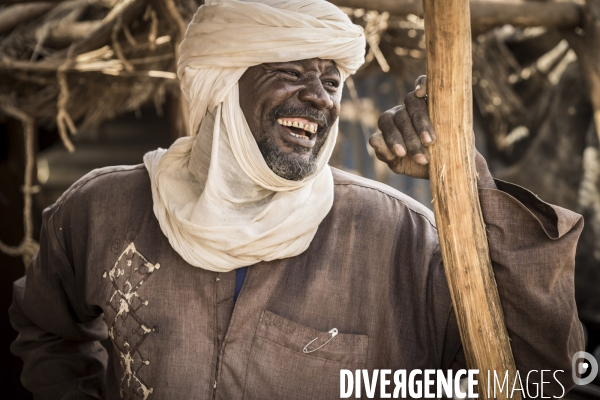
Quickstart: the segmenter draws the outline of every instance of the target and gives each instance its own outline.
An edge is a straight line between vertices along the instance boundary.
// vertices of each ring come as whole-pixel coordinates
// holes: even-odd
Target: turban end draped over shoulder
[[[344,79],[355,72],[364,63],[365,39],[362,27],[352,23],[347,15],[336,6],[324,0],[208,0],[198,10],[188,26],[185,37],[180,46],[180,56],[178,70],[182,91],[188,101],[190,110],[190,133],[195,136],[206,111],[213,111],[249,67],[265,63],[294,61],[302,59],[320,58],[334,61]]]
[[[365,40],[362,28],[356,25],[337,7],[323,0],[207,0],[194,17],[181,44],[178,71],[182,90],[189,104],[189,125],[191,136],[178,139],[169,149],[147,153],[144,158],[151,182],[154,214],[174,250],[191,265],[211,271],[223,272],[260,262],[296,256],[308,248],[320,224],[332,208],[334,193],[333,179],[328,163],[334,147],[338,131],[338,121],[331,126],[324,144],[317,155],[315,172],[299,181],[287,180],[275,174],[267,165],[248,125],[239,103],[238,81],[249,67],[263,63],[292,61],[317,58],[335,61],[343,80],[364,62]]]

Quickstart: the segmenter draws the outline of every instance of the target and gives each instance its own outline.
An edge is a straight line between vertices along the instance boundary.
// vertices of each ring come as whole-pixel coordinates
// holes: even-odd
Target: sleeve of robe
[[[515,362],[524,387],[528,390],[527,397],[541,397],[540,385],[543,378],[543,396],[561,396],[574,385],[571,373],[572,356],[575,352],[583,350],[584,344],[582,326],[578,318],[574,292],[575,246],[583,227],[582,216],[563,208],[545,203],[529,191],[516,185],[496,180],[497,189],[479,189],[480,202],[489,242],[490,254]],[[443,368],[466,368],[465,358],[461,343],[454,310],[450,310],[443,346]],[[553,375],[556,370],[565,371],[556,373],[556,381]],[[437,279],[445,274],[436,273]],[[498,381],[502,382],[504,371]],[[542,379],[541,370],[545,371]]]
[[[24,363],[21,379],[23,386],[34,394],[35,399],[99,399],[102,395],[107,354],[99,341],[107,338],[107,329],[99,309],[91,309],[80,299],[85,299],[85,276],[77,269],[72,266],[65,244],[58,239],[56,228],[64,234],[60,224],[55,225],[56,211],[60,204],[60,199],[55,205],[44,211],[39,250],[28,267],[26,277],[14,282],[13,301],[9,311],[12,326],[20,333],[11,346],[12,352],[23,359]]]

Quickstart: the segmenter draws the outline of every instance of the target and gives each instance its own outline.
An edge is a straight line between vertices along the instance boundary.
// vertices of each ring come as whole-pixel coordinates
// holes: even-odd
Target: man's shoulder
[[[352,203],[361,205],[369,209],[378,209],[382,208],[382,204],[392,203],[400,213],[413,213],[422,217],[435,227],[435,221],[432,211],[417,201],[405,194],[385,184],[344,171],[331,167],[335,188],[335,198],[342,200],[340,196],[345,197],[351,197]]]
[[[140,197],[151,196],[150,181],[147,170],[143,164],[138,165],[124,166],[113,166],[96,169],[91,171],[79,179],[68,189],[63,194],[56,202],[52,208],[56,208],[64,206],[82,206],[91,202],[104,204],[108,207],[112,204],[122,203],[124,201],[130,201],[136,198],[140,201]]]

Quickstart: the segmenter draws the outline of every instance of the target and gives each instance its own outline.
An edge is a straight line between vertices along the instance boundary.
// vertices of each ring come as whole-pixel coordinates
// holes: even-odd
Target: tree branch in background
[[[101,47],[110,40],[113,28],[120,20],[123,25],[127,25],[133,19],[138,16],[139,12],[145,5],[146,0],[122,0],[120,4],[116,6],[104,19],[98,27],[87,37],[73,44],[73,55],[75,56]]]
[[[177,9],[175,2],[172,0],[154,0],[154,3],[161,12],[161,15],[166,15],[171,21],[175,28],[174,46],[175,52],[175,63],[180,59],[179,46],[183,39],[187,28],[187,24]],[[195,133],[189,131],[189,105],[183,94],[180,91],[179,95],[178,104],[174,104],[175,113],[179,114],[180,118],[176,124],[177,135],[180,137],[182,136],[194,134]]]
[[[25,170],[24,183],[21,189],[24,199],[23,215],[24,227],[24,236],[21,242],[18,246],[10,246],[0,241],[0,251],[12,256],[16,256],[21,255],[26,268],[33,256],[39,247],[39,245],[33,238],[32,201],[32,194],[37,192],[40,188],[36,185],[33,185],[33,173],[35,162],[34,144],[35,126],[35,122],[33,118],[12,105],[6,98],[0,97],[0,112],[10,117],[20,121],[23,126],[25,150]]]
[[[586,4],[585,8],[583,30],[567,31],[563,32],[567,40],[577,55],[582,70],[587,83],[590,89],[590,97],[594,111],[594,120],[597,134],[600,140],[600,0],[586,0]]]
[[[0,10],[0,34],[10,31],[19,24],[27,21],[42,15],[56,5],[56,3],[46,2],[36,2],[34,3],[13,5]]]
[[[577,4],[566,2],[522,2],[513,0],[505,1],[482,1],[474,0],[470,2],[471,25],[474,30],[480,30],[508,24],[518,27],[539,26],[564,28],[577,26],[581,21],[583,13],[582,7]],[[344,7],[372,9],[381,12],[388,12],[392,15],[405,16],[409,14],[422,15],[423,11],[419,0],[333,0],[329,0],[334,4]]]

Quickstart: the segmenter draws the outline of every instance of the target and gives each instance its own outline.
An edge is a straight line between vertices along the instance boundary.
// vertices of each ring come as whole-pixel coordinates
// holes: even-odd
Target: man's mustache
[[[305,118],[313,121],[317,123],[321,129],[325,129],[326,132],[331,125],[328,116],[324,111],[310,107],[300,107],[287,104],[283,104],[272,109],[270,113],[270,117],[274,122],[280,117],[292,117]]]

